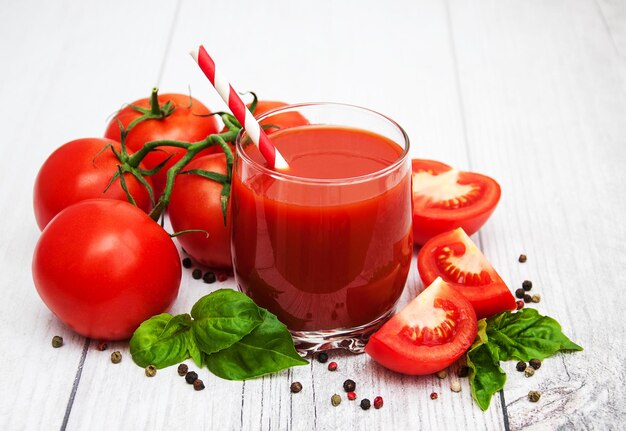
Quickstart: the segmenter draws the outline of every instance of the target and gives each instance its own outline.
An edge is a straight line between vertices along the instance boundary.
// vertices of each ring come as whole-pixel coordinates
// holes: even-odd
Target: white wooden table
[[[424,0],[408,2],[359,1],[330,2],[250,1],[18,1],[0,0],[0,119],[3,135],[0,162],[0,257],[3,265],[0,274],[0,430],[43,429],[295,429],[623,429],[626,416],[625,294],[626,278],[626,3],[622,0]],[[124,103],[147,95],[155,83],[164,91],[191,92],[216,111],[225,108],[187,53],[196,44],[205,43],[240,90],[255,90],[262,98],[289,101],[339,101],[365,106],[389,115],[403,125],[412,140],[412,156],[440,160],[460,168],[486,173],[498,179],[503,189],[502,200],[492,219],[474,238],[513,290],[529,278],[543,298],[536,308],[561,322],[565,333],[587,350],[548,359],[533,378],[525,379],[507,362],[508,382],[486,413],[472,401],[467,380],[462,378],[462,393],[451,393],[448,379],[407,377],[387,372],[364,355],[332,354],[341,369],[332,374],[319,362],[245,383],[223,381],[202,370],[207,390],[195,392],[169,367],[150,380],[131,360],[126,343],[111,343],[107,352],[96,351],[94,342],[73,334],[48,311],[34,289],[29,265],[38,235],[31,204],[33,180],[42,162],[57,146],[79,137],[102,136],[108,117]],[[360,397],[382,395],[386,405],[380,410],[364,411],[346,400],[334,409],[329,400],[347,377],[358,381]],[[218,287],[193,280],[187,270],[173,312],[187,312],[197,298]],[[402,299],[403,305],[422,289],[414,265]],[[529,403],[525,397],[532,388],[544,393],[539,403]],[[57,333],[65,338],[63,349],[51,349],[50,340]],[[109,354],[119,349],[125,357],[120,365],[111,365]],[[305,390],[295,396],[289,393],[292,380],[302,381]],[[527,264],[516,261],[520,252],[529,255]],[[440,394],[435,402],[428,397],[433,390]],[[235,287],[232,278],[219,287]]]

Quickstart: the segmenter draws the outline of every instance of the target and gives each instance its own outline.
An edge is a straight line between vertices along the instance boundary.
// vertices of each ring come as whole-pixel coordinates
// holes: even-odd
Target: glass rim
[[[236,137],[235,144],[236,153],[242,160],[262,173],[271,177],[294,183],[299,183],[313,185],[317,184],[322,185],[339,185],[360,183],[380,178],[385,176],[397,170],[408,158],[410,146],[410,141],[407,133],[396,121],[385,115],[371,109],[349,104],[332,102],[308,102],[304,103],[290,104],[272,109],[264,113],[256,119],[259,122],[268,117],[282,112],[304,107],[327,106],[352,109],[375,115],[388,123],[401,134],[404,145],[403,150],[397,160],[380,170],[366,174],[352,177],[340,178],[315,178],[303,177],[286,173],[261,165],[247,155],[243,148],[242,143],[245,130],[242,126]],[[341,124],[334,124],[337,126],[346,126]]]

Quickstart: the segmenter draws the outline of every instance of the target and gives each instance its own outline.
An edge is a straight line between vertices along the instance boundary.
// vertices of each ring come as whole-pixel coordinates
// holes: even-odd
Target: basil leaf
[[[499,348],[499,360],[514,360],[528,361],[534,358],[542,360],[560,351],[579,351],[583,348],[574,343],[562,333],[560,324],[555,320],[547,316],[540,315],[535,309],[525,308],[514,313],[507,311],[487,320],[487,333],[490,344],[494,344]]]
[[[158,368],[163,368],[183,361],[189,357],[189,348],[191,336],[190,329],[192,320],[188,314],[173,316],[167,313],[163,313],[152,317],[142,323],[134,333],[129,343],[130,351],[133,361],[138,365],[142,367],[153,365]]]
[[[230,380],[243,380],[261,376],[270,373],[276,372],[289,367],[308,364],[308,362],[300,357],[295,349],[291,335],[285,326],[272,314],[264,309],[259,309],[264,322],[242,339],[228,348],[212,354],[204,356],[205,362],[212,373],[222,378]]]
[[[207,355],[229,347],[247,335],[262,323],[263,319],[259,312],[259,307],[245,294],[228,289],[220,289],[199,299],[191,310],[191,315],[194,319],[192,326],[193,337],[199,349]]]
[[[506,379],[506,375],[499,365],[499,356],[497,347],[489,343],[487,332],[487,322],[482,318],[478,323],[478,333],[474,342],[467,353],[467,363],[470,369],[468,377],[470,382],[472,396],[478,404],[482,410],[487,410],[493,395],[504,387]]]

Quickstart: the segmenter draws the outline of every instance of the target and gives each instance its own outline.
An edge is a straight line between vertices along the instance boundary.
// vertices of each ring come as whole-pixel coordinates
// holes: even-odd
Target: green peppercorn
[[[524,280],[522,284],[522,288],[526,291],[530,291],[532,288],[532,282],[528,280]]]
[[[177,371],[179,375],[180,376],[184,376],[186,375],[188,371],[188,367],[186,364],[182,363],[178,366]]]
[[[331,403],[334,407],[338,406],[341,402],[341,396],[338,394],[334,394],[331,398]]]
[[[343,386],[344,390],[347,392],[354,392],[356,388],[356,384],[353,380],[349,379],[348,379],[344,381]]]
[[[522,372],[526,369],[527,365],[524,361],[519,361],[516,365],[516,370],[520,372]]]
[[[299,393],[302,389],[302,385],[300,382],[296,381],[297,382],[293,382],[290,387],[290,391],[293,393]]]
[[[532,377],[534,374],[535,370],[531,367],[529,365],[524,371],[525,376],[528,377]]]
[[[51,343],[53,348],[60,348],[63,344],[63,338],[60,336],[57,335],[53,336]]]
[[[541,296],[538,294],[534,294],[533,296],[532,294],[531,301],[534,303],[539,303],[541,300]]]
[[[448,375],[447,369],[446,371],[445,369],[436,373],[436,376],[440,379],[445,379]]]
[[[120,352],[118,351],[114,351],[111,355],[111,361],[113,364],[117,364],[121,362],[122,358],[122,356]]]
[[[534,358],[529,361],[529,365],[534,369],[536,370],[540,368],[541,366],[541,360],[537,359],[538,358]]]
[[[157,372],[157,368],[153,365],[148,365],[145,369],[145,375],[148,377],[153,377],[155,376]]]
[[[521,263],[525,263],[527,260],[527,256],[525,254],[521,254],[518,259],[519,262]]]
[[[360,403],[360,407],[364,410],[368,410],[371,406],[371,403],[369,399],[365,398],[363,399],[362,399]]]
[[[532,402],[538,402],[541,396],[541,393],[538,391],[529,391],[528,396],[529,400]]]

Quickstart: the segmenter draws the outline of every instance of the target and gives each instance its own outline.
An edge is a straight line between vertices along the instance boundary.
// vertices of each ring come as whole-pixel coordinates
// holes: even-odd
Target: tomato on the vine
[[[111,149],[105,147],[111,144],[119,153],[121,144],[112,140],[104,138],[85,138],[75,140],[67,143],[55,150],[42,165],[35,181],[33,197],[33,203],[35,216],[38,226],[42,230],[56,214],[65,208],[75,203],[86,199],[97,198],[128,200],[127,196],[123,189],[119,178],[114,181],[107,190],[107,186],[117,171],[120,162]],[[150,212],[151,204],[148,190],[139,180],[129,173],[124,173],[124,179],[128,190],[139,208],[146,212]],[[146,182],[152,187],[152,181],[149,177],[145,177]]]
[[[412,161],[413,177],[413,220],[414,240],[415,244],[423,244],[429,239],[436,235],[456,228],[461,227],[470,235],[476,232],[487,220],[494,210],[500,198],[501,192],[499,184],[490,177],[476,173],[459,171],[445,164],[431,160],[416,159]]]
[[[199,263],[214,268],[232,268],[232,263],[230,247],[230,234],[231,226],[230,217],[226,217],[225,223],[221,206],[221,196],[223,185],[218,182],[193,173],[177,175],[168,209],[171,224],[175,232],[195,229],[199,229],[206,232],[192,232],[180,234],[176,238],[187,253]],[[185,167],[184,171],[195,169],[213,172],[226,175],[226,158],[223,153],[204,156],[194,160]],[[230,208],[226,214],[229,216]]]
[[[164,312],[176,298],[181,280],[181,263],[176,247],[166,231],[141,210],[127,202],[105,199],[90,199],[73,205],[60,212],[45,228],[35,248],[32,266],[34,283],[40,296],[48,307],[61,321],[81,335],[95,339],[110,340],[128,339],[143,321],[154,315]]]
[[[423,245],[418,255],[418,270],[423,283],[427,285],[439,277],[452,285],[469,300],[474,308],[478,319],[490,317],[502,311],[516,309],[516,303],[515,299],[502,279],[476,245],[462,229],[462,227],[434,237]]]
[[[158,140],[175,140],[189,142],[195,142],[205,139],[208,135],[217,133],[217,122],[214,116],[207,116],[211,113],[208,108],[199,101],[187,95],[173,93],[158,95],[159,106],[163,106],[170,100],[174,106],[174,110],[170,115],[160,119],[149,119],[139,123],[127,134],[126,145],[132,152],[136,152],[147,142]],[[161,194],[165,186],[167,169],[172,166],[183,157],[185,150],[177,147],[165,146],[151,152],[142,160],[148,169],[153,169],[172,155],[167,163],[153,178],[157,197]],[[143,108],[150,108],[150,98],[144,98],[133,102],[121,109],[109,123],[105,132],[105,137],[119,141],[121,137],[118,119],[125,128],[133,121],[143,115],[132,106]],[[206,150],[199,155],[210,153]]]
[[[438,278],[398,313],[387,322],[370,338],[365,350],[376,362],[391,370],[408,375],[424,375],[434,373],[447,367],[465,353],[472,343],[477,333],[477,319],[471,304],[454,288],[444,281]]]

